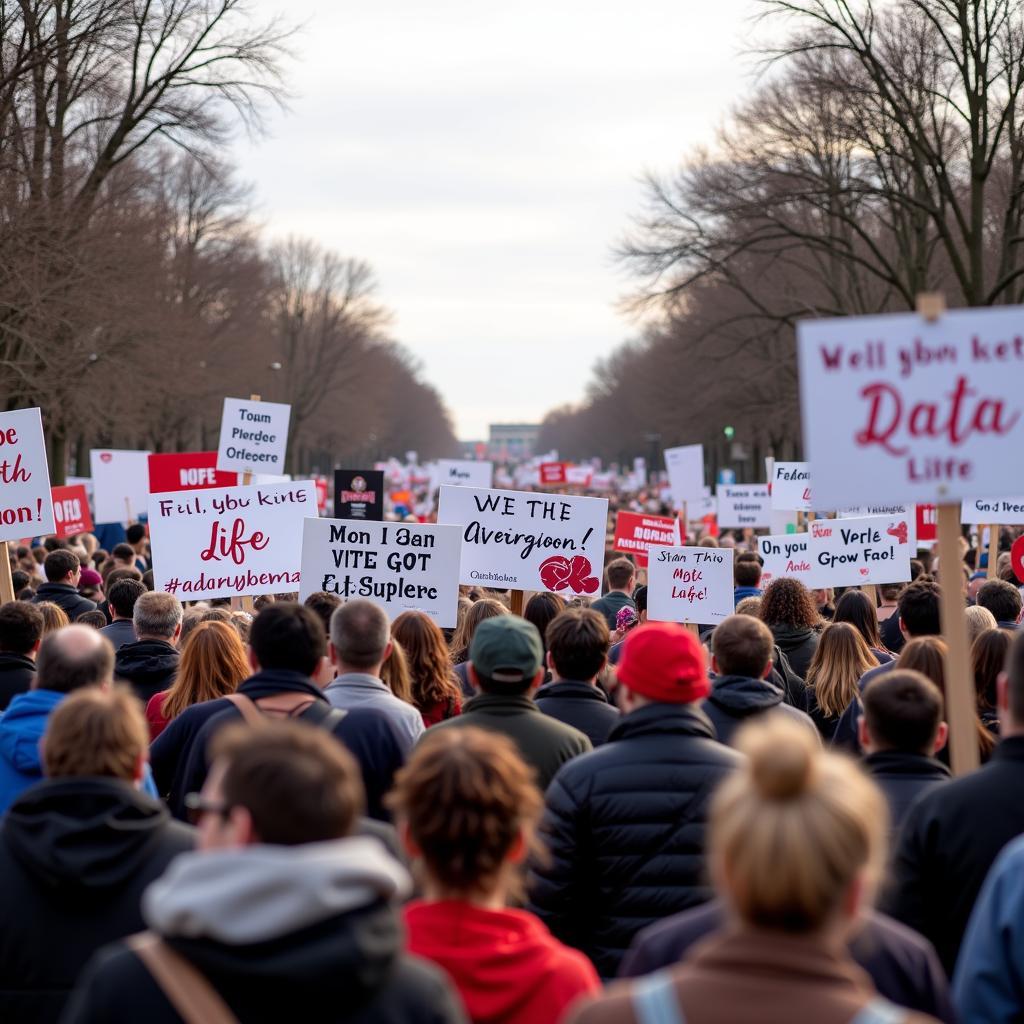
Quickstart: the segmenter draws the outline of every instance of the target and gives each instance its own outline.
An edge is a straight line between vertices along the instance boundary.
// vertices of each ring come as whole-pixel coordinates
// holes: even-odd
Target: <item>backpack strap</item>
[[[679,1005],[675,990],[675,983],[669,970],[662,970],[637,980],[632,987],[632,1008],[637,1024],[686,1024],[684,1015]]]
[[[903,1024],[907,1019],[909,1015],[907,1011],[879,997],[874,999],[869,1003],[851,1020],[850,1024]]]
[[[347,710],[333,707],[322,701],[315,701],[296,717],[305,721],[332,734],[336,728],[347,715]]]
[[[126,941],[129,948],[140,960],[185,1024],[239,1024],[238,1019],[204,975],[153,932],[146,931],[129,937]]]
[[[246,723],[251,726],[261,725],[265,720],[254,701],[245,695],[236,692],[226,695],[226,699],[230,701],[234,707],[238,709]]]

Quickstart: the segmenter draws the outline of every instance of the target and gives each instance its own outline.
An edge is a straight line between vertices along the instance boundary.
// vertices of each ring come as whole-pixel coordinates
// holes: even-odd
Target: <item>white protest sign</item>
[[[40,408],[30,408],[0,414],[0,540],[15,540],[56,532]]]
[[[655,621],[703,624],[717,624],[734,613],[733,549],[700,547],[669,547],[651,549],[648,570],[648,618]]]
[[[961,507],[961,524],[1024,525],[1024,496],[1015,498],[965,499]]]
[[[811,491],[811,481],[809,464],[805,462],[784,462],[774,461],[769,480],[771,487],[771,501],[773,509],[788,510],[808,512],[813,510]]]
[[[491,488],[493,480],[493,463],[486,461],[464,460],[450,460],[440,459],[438,464],[435,488],[446,485],[482,488]]]
[[[664,449],[664,458],[669,480],[673,503],[676,510],[681,509],[684,504],[700,502],[704,488],[704,461],[703,446],[699,444]]]
[[[917,539],[916,535],[917,525],[916,506],[912,504],[878,504],[858,506],[838,510],[838,517],[844,519],[851,518],[884,517],[905,519],[908,525],[908,533],[907,538],[912,558],[916,557],[917,545]]]
[[[809,525],[809,550],[813,567],[813,576],[818,587],[846,586],[905,582],[911,580],[910,559],[916,552],[909,542],[910,525],[906,516],[898,517],[881,516],[854,519],[814,520]]]
[[[441,487],[437,522],[461,526],[462,541],[460,583],[505,589],[546,590],[567,594],[596,594],[600,591],[605,547],[608,499],[529,492],[452,487]]]
[[[296,483],[260,485],[153,494],[149,500],[149,525],[156,589],[176,594],[183,601],[285,592],[299,589],[304,518],[318,514],[314,481],[301,481]]]
[[[1021,330],[1023,308],[992,307],[949,311],[930,322],[915,314],[801,321],[797,331],[803,436],[813,474],[816,499],[834,508],[865,501],[901,501],[929,503],[1005,494],[1008,469],[1019,465],[1024,443],[1024,334]]]
[[[147,509],[149,497],[149,451],[99,449],[90,451],[90,463],[93,486],[93,518],[95,524],[116,523],[127,523],[138,519]]]
[[[216,466],[218,470],[255,474],[282,474],[284,470],[291,406],[286,404],[229,398],[225,398]]]
[[[718,508],[717,516],[719,528],[756,528],[769,527],[771,520],[771,505],[768,484],[734,485],[719,484],[716,489]]]
[[[461,535],[458,527],[369,521],[337,520],[307,518],[303,523],[300,600],[319,590],[335,594],[343,599],[366,598],[384,607],[392,619],[409,610],[425,612],[442,628],[456,626]]]
[[[775,578],[785,577],[796,579],[810,589],[816,588],[814,568],[809,550],[809,533],[787,533],[775,535],[766,535],[758,537],[759,553],[763,561],[761,583],[762,589]]]

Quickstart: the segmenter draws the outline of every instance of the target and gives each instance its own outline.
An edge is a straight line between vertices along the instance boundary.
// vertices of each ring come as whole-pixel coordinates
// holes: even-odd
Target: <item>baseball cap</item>
[[[697,637],[676,623],[650,622],[635,629],[626,636],[617,670],[617,679],[630,691],[654,701],[666,703],[690,703],[703,699],[710,691],[705,652]]]
[[[536,626],[517,616],[497,616],[479,623],[470,646],[469,659],[478,676],[501,683],[518,683],[534,677],[541,668],[543,657],[543,647]]]

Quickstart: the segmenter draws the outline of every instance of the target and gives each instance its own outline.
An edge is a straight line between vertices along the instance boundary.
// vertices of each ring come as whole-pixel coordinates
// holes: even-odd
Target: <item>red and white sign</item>
[[[546,462],[539,465],[539,478],[541,486],[563,485],[567,483],[567,473],[568,465],[563,462]]]
[[[781,577],[796,579],[810,589],[817,587],[813,565],[809,551],[810,535],[806,533],[763,535],[758,538],[759,552],[763,560],[761,583],[762,589],[775,579]]]
[[[809,464],[805,462],[785,462],[775,461],[769,479],[772,509],[808,512],[814,510],[811,493],[811,480]]]
[[[1024,584],[1024,535],[1016,539],[1011,548],[1011,564],[1018,581]]]
[[[317,504],[318,511],[321,515],[326,511],[328,498],[328,482],[326,477],[317,476],[312,479],[316,490]]]
[[[82,484],[56,487],[51,489],[55,526],[54,532],[58,539],[92,531],[94,525],[91,517],[86,489]]]
[[[148,459],[150,452],[139,450],[104,450],[90,450],[90,464],[93,483],[93,513],[95,522],[101,524],[120,522],[124,524],[134,521],[146,510],[149,496]]]
[[[811,557],[813,579],[817,587],[848,586],[905,582],[911,580],[910,559],[917,552],[910,542],[911,525],[908,515],[900,517],[883,516],[854,519],[821,519],[810,522],[808,551]]]
[[[0,414],[0,540],[19,540],[26,537],[53,533],[55,526],[44,437],[40,409],[32,408]]]
[[[734,613],[733,549],[724,548],[690,547],[680,546],[660,549],[651,554],[648,593],[648,618],[654,621],[705,624],[717,624]]]
[[[216,470],[217,451],[204,452],[162,453],[148,455],[149,493],[157,493],[238,486],[238,472]]]
[[[932,504],[917,504],[916,509],[916,531],[918,543],[933,543],[937,541],[937,506]]]
[[[566,484],[569,486],[577,486],[583,488],[589,488],[595,472],[591,466],[583,465],[572,465],[567,467],[566,472]]]
[[[634,555],[639,568],[646,568],[648,564],[648,553],[651,547],[660,546],[680,546],[679,521],[673,518],[621,511],[617,515],[613,545],[614,551]]]

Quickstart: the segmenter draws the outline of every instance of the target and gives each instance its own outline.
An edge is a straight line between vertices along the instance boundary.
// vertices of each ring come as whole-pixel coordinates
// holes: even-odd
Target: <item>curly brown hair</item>
[[[785,577],[781,577],[770,582],[761,597],[760,618],[767,626],[803,626],[809,628],[816,628],[822,624],[822,618],[807,588],[797,580]]]

